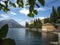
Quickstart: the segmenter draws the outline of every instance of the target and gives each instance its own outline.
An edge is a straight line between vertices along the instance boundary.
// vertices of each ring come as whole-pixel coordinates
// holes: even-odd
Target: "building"
[[[42,25],[42,31],[46,31],[44,32],[50,31],[54,31],[55,29],[55,27],[50,23],[46,23]]]
[[[42,24],[44,24],[44,19],[41,20]]]
[[[31,20],[29,24],[33,24],[34,22],[34,20]]]

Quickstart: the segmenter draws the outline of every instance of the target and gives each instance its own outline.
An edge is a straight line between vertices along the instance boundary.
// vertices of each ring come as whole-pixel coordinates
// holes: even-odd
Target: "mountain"
[[[3,25],[8,24],[9,28],[22,28],[24,27],[15,21],[16,20],[11,19],[8,19],[0,21],[0,29]]]

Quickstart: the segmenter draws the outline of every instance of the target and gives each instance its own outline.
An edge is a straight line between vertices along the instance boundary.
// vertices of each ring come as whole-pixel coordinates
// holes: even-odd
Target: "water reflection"
[[[58,35],[48,32],[46,33],[47,32],[42,32],[42,41],[45,42],[41,44],[47,44],[48,45],[50,41],[51,42],[55,42],[56,41],[57,43],[58,39]]]
[[[51,41],[57,41],[57,35],[53,35],[55,34],[41,32],[41,33],[37,31],[26,30],[24,29],[12,28],[13,29],[9,29],[9,31],[7,37],[9,37],[13,39],[15,39],[16,43],[16,45],[48,45],[48,42]]]
[[[34,31],[26,30],[25,33],[26,31],[25,36],[28,36],[26,38],[28,45],[41,45],[41,33],[37,32],[39,31]]]
[[[45,38],[47,38],[48,41],[58,41],[58,35],[48,32],[46,33],[47,32],[42,32],[42,36],[43,40]]]

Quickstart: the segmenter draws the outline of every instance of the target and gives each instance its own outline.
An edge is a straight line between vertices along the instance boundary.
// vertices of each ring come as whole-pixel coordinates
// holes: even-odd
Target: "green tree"
[[[34,27],[36,27],[36,21],[34,19]]]
[[[39,19],[34,20],[34,23],[30,24],[26,23],[26,27],[33,28],[41,28],[42,26],[41,20]]]
[[[58,7],[57,10],[57,19],[60,19],[60,7]]]
[[[60,25],[60,19],[58,19],[57,18],[56,23],[59,23]]]
[[[51,23],[55,24],[56,23],[60,23],[60,7],[58,7],[56,11],[53,6],[52,12],[50,16],[50,19]]]
[[[40,28],[42,28],[42,23],[40,19],[38,17],[39,27]]]
[[[41,28],[42,26],[41,20],[39,18],[35,20],[34,25],[35,28]]]
[[[8,24],[5,24],[2,28],[1,26],[0,33],[0,45],[15,45],[15,41],[13,39],[7,38],[5,37],[7,37],[8,29]]]
[[[34,28],[34,24],[30,24],[29,27],[30,28]]]
[[[57,19],[56,17],[56,23],[60,23],[60,5],[57,9],[57,17],[56,15]]]
[[[28,28],[29,26],[28,22],[27,21],[25,27]]]
[[[55,9],[53,5],[52,10],[52,12],[50,16],[50,22],[54,24],[55,23],[56,23],[57,14]]]
[[[17,4],[19,8],[20,7],[24,8],[24,5],[27,6],[29,5],[29,12],[31,12],[27,15],[30,17],[35,17],[33,16],[38,14],[37,10],[34,9],[36,5],[38,8],[40,7],[38,3],[37,5],[37,2],[35,1],[37,1],[42,5],[44,6],[45,2],[44,0],[26,0],[26,4],[24,4],[24,0],[16,0],[16,3],[11,2],[13,1],[7,0],[5,1],[1,1],[5,4],[3,5],[0,1],[0,10],[4,10],[2,11],[6,12],[10,11],[9,6],[12,6],[16,8],[16,4]]]
[[[44,23],[50,23],[50,18],[45,18],[44,21]]]

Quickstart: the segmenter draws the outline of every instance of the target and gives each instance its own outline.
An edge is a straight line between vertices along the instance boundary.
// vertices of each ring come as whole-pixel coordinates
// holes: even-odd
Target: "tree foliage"
[[[32,24],[26,23],[26,27],[31,28],[41,28],[42,26],[41,20],[39,19],[35,19],[37,20],[33,20],[33,23],[29,22]]]
[[[44,23],[50,23],[50,19],[48,18],[43,19],[44,21]]]
[[[58,19],[57,18],[56,23],[60,23],[60,19]]]
[[[45,3],[45,1],[43,0],[26,0],[26,4],[25,4],[24,4],[24,0],[16,0],[16,3],[11,2],[10,0],[5,0],[7,1],[1,1],[5,4],[2,4],[0,1],[0,10],[2,10],[7,13],[9,10],[10,12],[9,6],[12,6],[16,8],[17,6],[16,5],[17,3],[18,7],[22,7],[23,9],[24,5],[25,5],[25,6],[29,5],[29,12],[31,12],[27,15],[30,17],[35,17],[33,16],[38,14],[37,10],[35,10],[35,6],[37,6],[39,8],[40,7],[38,3],[35,1],[38,1],[43,7]]]
[[[29,25],[27,21],[25,26],[27,29]]]
[[[50,16],[50,20],[53,24],[54,23],[56,22],[57,14],[55,9],[53,5],[52,10],[52,12]]]
[[[35,24],[34,22],[36,28],[41,28],[42,26],[41,20],[39,18],[35,20]]]
[[[60,18],[60,7],[58,7],[57,10],[57,18]]]
[[[60,23],[60,7],[58,7],[57,10],[57,16],[56,23]]]
[[[15,41],[14,40],[9,38],[5,38],[4,40],[3,38],[3,44],[1,45],[15,45]]]
[[[50,22],[55,24],[56,23],[60,23],[60,7],[57,8],[57,11],[53,6],[52,11],[52,12],[50,16]]]
[[[8,25],[7,24],[3,26],[0,30],[0,39],[3,38],[5,38],[7,35],[8,29]]]
[[[5,24],[0,30],[0,45],[15,45],[15,41],[13,39],[7,38],[5,37],[7,37],[8,29],[8,24]]]

